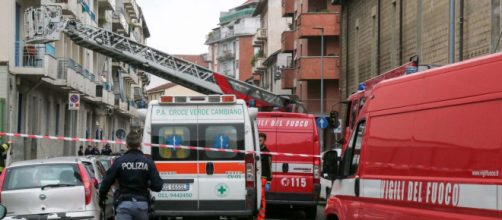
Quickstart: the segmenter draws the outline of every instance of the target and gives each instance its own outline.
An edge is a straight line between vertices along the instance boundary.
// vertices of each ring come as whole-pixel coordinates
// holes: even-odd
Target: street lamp
[[[324,55],[324,27],[320,27],[316,26],[317,27],[313,27],[313,29],[316,29],[321,31],[321,48],[320,65],[321,77],[320,82],[321,80],[321,85],[320,91],[321,89],[320,96],[320,117],[324,118],[324,65],[323,61]],[[322,127],[320,130],[320,151],[324,150],[323,149],[324,143],[324,130]]]

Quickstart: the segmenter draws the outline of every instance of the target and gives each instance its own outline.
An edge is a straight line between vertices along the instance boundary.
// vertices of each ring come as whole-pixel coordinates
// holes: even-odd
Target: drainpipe
[[[449,48],[448,62],[450,63],[454,63],[455,61],[455,0],[449,0]]]
[[[464,35],[463,37],[464,31],[464,0],[460,0],[460,4],[459,21],[459,61],[462,61],[463,59],[463,45]]]
[[[379,75],[380,75],[380,55],[381,49],[380,44],[381,22],[381,0],[378,0],[377,5],[377,46],[376,50],[377,48],[376,54],[377,52],[376,63],[376,74]]]
[[[403,65],[403,0],[400,0],[399,5],[399,61],[400,65]]]
[[[348,4],[350,3],[347,3],[342,5],[342,11],[345,11],[345,31],[346,29],[345,36],[345,62],[345,91],[346,99],[349,95],[349,75],[348,71],[349,65],[349,20],[349,15]]]

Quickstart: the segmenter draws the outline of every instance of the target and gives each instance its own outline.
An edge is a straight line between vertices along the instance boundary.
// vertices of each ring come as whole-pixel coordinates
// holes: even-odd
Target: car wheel
[[[316,219],[317,213],[317,206],[308,206],[310,207],[305,207],[305,212],[307,220],[308,219]]]

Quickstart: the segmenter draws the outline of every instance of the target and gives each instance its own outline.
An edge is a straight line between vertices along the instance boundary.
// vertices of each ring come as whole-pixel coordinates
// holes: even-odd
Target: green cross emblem
[[[218,189],[218,191],[220,194],[224,194],[226,191],[226,189],[223,185],[219,187],[221,188]]]
[[[222,183],[215,185],[216,195],[219,197],[226,197],[228,193],[229,189],[227,185],[223,183]]]

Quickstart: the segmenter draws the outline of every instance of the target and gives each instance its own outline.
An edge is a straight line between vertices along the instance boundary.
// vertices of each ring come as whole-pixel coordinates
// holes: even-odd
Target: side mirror
[[[334,150],[330,151],[328,151],[324,153],[322,160],[323,160],[322,175],[325,179],[331,180],[335,180],[337,176],[338,170],[338,163],[339,159],[338,152]]]
[[[7,212],[7,208],[4,206],[0,204],[0,219],[2,219],[6,216]]]

